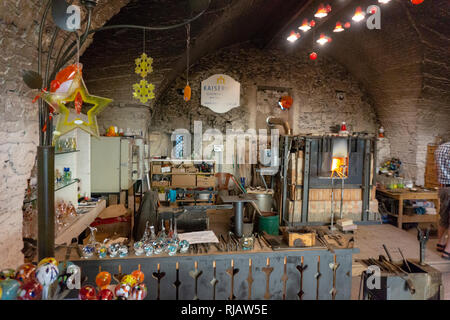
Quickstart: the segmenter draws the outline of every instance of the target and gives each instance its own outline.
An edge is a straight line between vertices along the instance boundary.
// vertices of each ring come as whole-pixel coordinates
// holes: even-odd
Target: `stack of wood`
[[[354,224],[353,220],[349,219],[341,219],[337,221],[336,225],[339,230],[343,232],[353,231],[357,229],[357,225],[355,224]]]

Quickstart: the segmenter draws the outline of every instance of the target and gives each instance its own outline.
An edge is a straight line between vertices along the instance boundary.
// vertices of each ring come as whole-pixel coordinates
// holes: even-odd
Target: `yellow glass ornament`
[[[134,93],[133,92],[133,97],[141,101],[141,103],[146,103],[147,101],[155,98],[154,90],[154,86],[152,83],[148,83],[146,80],[142,79],[140,82],[133,85]]]
[[[58,262],[55,258],[51,257],[47,257],[49,258],[44,258],[38,263],[38,267],[46,263],[50,263],[56,266],[58,266],[59,263]]]
[[[147,56],[144,52],[140,57],[135,59],[136,68],[135,69],[135,73],[142,75],[140,76],[144,78],[146,77],[148,73],[152,73],[153,71],[152,65],[153,61],[153,59],[152,58]]]

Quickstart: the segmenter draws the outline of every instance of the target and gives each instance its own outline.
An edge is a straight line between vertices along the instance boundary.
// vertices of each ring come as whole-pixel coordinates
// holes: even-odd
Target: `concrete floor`
[[[400,260],[401,256],[398,250],[399,247],[407,259],[411,259],[418,260],[420,256],[419,247],[419,243],[417,239],[417,232],[415,229],[406,231],[389,224],[381,225],[359,226],[355,236],[355,246],[360,249],[360,253],[354,255],[354,259],[365,259],[371,257],[375,258],[381,254],[387,256],[382,246],[384,243],[392,255],[393,260]],[[438,270],[442,272],[442,279],[444,287],[444,300],[450,300],[450,261],[442,259],[440,255],[436,250],[437,238],[432,238],[428,241],[427,246],[425,262]],[[355,275],[360,274],[359,262],[353,262],[354,269],[352,285],[352,299],[357,301],[360,283],[360,277]]]

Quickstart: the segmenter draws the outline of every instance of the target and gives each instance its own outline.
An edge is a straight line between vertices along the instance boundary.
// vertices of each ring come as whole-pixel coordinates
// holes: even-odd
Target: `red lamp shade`
[[[304,19],[301,26],[300,25],[299,29],[305,32],[309,31],[311,28],[310,24],[309,24],[307,19]]]
[[[318,18],[322,18],[327,16],[329,11],[327,9],[323,4],[320,4],[318,9],[314,16]]]
[[[292,43],[296,41],[300,38],[300,34],[295,32],[296,31],[291,31],[290,35],[287,39],[288,41]]]
[[[353,17],[352,16],[352,20],[357,21],[355,22],[359,22],[363,20],[365,16],[363,12],[361,7],[357,7],[357,8]]]
[[[342,25],[341,22],[338,21],[336,24],[335,29],[334,28],[333,32],[340,32],[345,31],[345,30]]]

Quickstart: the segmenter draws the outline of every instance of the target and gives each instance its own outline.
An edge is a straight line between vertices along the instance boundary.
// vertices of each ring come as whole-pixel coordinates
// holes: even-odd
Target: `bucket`
[[[259,232],[265,231],[266,232],[270,235],[279,235],[279,217],[278,213],[274,212],[262,212],[262,217],[260,214],[258,217],[258,228]]]

